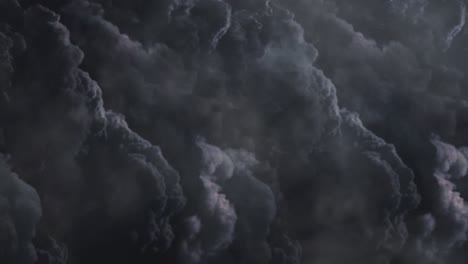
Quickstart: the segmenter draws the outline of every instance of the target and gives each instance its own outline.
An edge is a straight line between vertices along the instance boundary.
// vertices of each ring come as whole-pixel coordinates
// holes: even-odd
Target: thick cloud
[[[355,263],[464,263],[466,259],[468,216],[465,204],[467,167],[466,147],[467,109],[464,74],[468,66],[462,58],[466,55],[465,1],[410,0],[159,0],[77,0],[57,1],[35,0],[4,0],[0,2],[0,150],[2,157],[0,183],[2,240],[1,256],[7,263],[72,264],[91,263],[240,263],[244,264]]]
[[[316,46],[319,52],[318,63],[332,79],[337,88],[337,93],[341,104],[360,113],[364,123],[376,133],[396,145],[400,156],[415,173],[415,181],[422,196],[422,204],[409,216],[410,234],[417,240],[418,235],[432,241],[425,245],[434,248],[430,251],[437,253],[428,257],[413,257],[410,262],[445,261],[447,252],[451,252],[453,244],[450,233],[464,234],[463,225],[456,231],[451,231],[453,225],[451,213],[446,211],[440,212],[436,205],[446,198],[438,195],[441,185],[440,178],[434,170],[434,166],[427,165],[436,163],[439,151],[435,151],[431,139],[434,133],[445,139],[464,144],[463,133],[459,128],[464,127],[464,115],[466,104],[462,87],[465,83],[463,69],[454,67],[458,62],[447,54],[446,39],[457,27],[462,32],[464,21],[464,2],[420,1],[388,1],[391,8],[377,0],[373,4],[362,5],[368,1],[337,1],[330,7],[330,1],[294,1],[289,5],[297,12],[299,21],[303,22],[307,36]],[[441,182],[451,190],[455,189],[454,183]],[[415,254],[415,249],[411,247],[409,255]],[[436,256],[439,252],[444,256],[441,260]],[[426,231],[420,227],[428,225]],[[438,214],[435,220],[433,214]]]
[[[432,210],[432,216],[435,221],[434,225],[431,224],[431,232],[437,232],[438,241],[434,242],[443,244],[433,249],[443,251],[456,245],[461,245],[467,239],[468,225],[467,219],[468,209],[465,204],[464,200],[456,189],[454,182],[467,174],[468,162],[466,157],[467,153],[465,148],[458,149],[453,146],[435,139],[432,142],[436,150],[436,162],[433,176],[437,182],[438,190],[434,193],[436,199]]]
[[[10,94],[3,125],[5,133],[5,150],[12,154],[11,163],[39,190],[45,212],[43,220],[44,230],[72,245],[78,244],[70,253],[72,262],[81,259],[76,253],[97,245],[103,253],[120,246],[133,245],[137,251],[151,252],[166,250],[174,239],[168,218],[182,207],[184,199],[178,184],[178,174],[162,157],[160,150],[131,131],[121,117],[112,113],[106,113],[103,107],[100,88],[90,79],[89,75],[78,68],[84,55],[79,48],[70,43],[68,30],[58,21],[59,17],[47,8],[39,6],[27,10],[24,17],[25,28],[23,38],[17,33],[17,39],[22,49],[15,62],[17,76],[11,78],[12,85],[5,93]],[[107,232],[114,232],[115,237],[96,239],[97,234],[105,236]],[[92,238],[95,242],[82,245],[80,240]],[[50,262],[57,261],[56,257],[46,257]],[[95,258],[100,259],[97,252]],[[88,230],[83,231],[82,226]]]
[[[230,179],[233,175],[234,165],[231,159],[220,149],[207,144],[200,139],[198,145],[202,153],[202,166],[200,178],[202,187],[202,192],[199,204],[200,212],[193,216],[187,219],[190,231],[188,241],[184,241],[182,245],[183,254],[182,258],[188,258],[183,262],[192,263],[198,263],[207,257],[215,254],[219,251],[225,249],[231,244],[234,237],[234,232],[237,219],[237,214],[232,204],[222,192],[221,184]]]
[[[4,263],[32,264],[36,261],[37,255],[34,247],[32,243],[32,239],[35,233],[36,226],[41,216],[41,207],[38,195],[34,188],[24,182],[14,173],[10,169],[6,162],[5,155],[0,156],[0,210],[1,214],[0,229],[0,244],[1,248],[0,255],[0,260]]]

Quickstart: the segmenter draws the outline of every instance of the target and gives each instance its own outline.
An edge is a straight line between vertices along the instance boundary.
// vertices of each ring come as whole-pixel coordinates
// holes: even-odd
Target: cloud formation
[[[468,212],[464,201],[467,194],[467,94],[464,90],[466,65],[465,1],[422,0],[162,0],[111,0],[4,0],[0,2],[0,224],[0,262],[16,264],[179,263],[276,264],[405,263],[466,263]]]

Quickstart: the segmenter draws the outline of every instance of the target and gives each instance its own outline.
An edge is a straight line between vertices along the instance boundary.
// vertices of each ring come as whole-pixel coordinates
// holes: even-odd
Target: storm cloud
[[[468,208],[466,204],[468,161],[468,95],[466,87],[466,5],[465,1],[411,0],[95,0],[0,0],[0,262],[15,264],[173,263],[280,264],[344,264],[465,263],[468,258]]]

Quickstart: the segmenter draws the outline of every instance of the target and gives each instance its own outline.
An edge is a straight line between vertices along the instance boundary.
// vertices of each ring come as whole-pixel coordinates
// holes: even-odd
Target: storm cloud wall
[[[350,264],[465,263],[467,259],[468,209],[463,200],[468,193],[468,139],[468,108],[466,86],[466,6],[464,1],[420,0],[227,0],[0,0],[0,262],[15,264],[173,263],[282,264]]]

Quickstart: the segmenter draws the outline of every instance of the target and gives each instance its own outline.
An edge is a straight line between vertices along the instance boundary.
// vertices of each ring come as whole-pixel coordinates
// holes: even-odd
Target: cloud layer
[[[464,200],[468,192],[467,109],[465,44],[468,40],[465,28],[466,10],[465,1],[411,0],[143,0],[134,1],[122,0],[1,0],[0,13],[0,263],[25,264],[163,263],[290,264],[355,264],[465,263],[467,259],[468,210]]]

